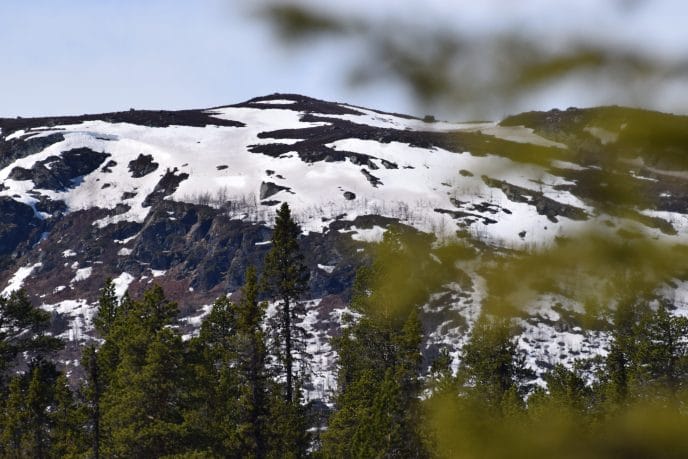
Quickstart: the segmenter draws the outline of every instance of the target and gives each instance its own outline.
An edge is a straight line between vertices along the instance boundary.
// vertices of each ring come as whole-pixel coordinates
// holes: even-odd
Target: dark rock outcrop
[[[41,223],[35,219],[34,211],[30,206],[16,201],[8,197],[0,197],[0,214],[2,218],[0,221],[0,268],[3,268],[9,261],[10,256],[21,243],[27,240],[30,237],[32,230]]]
[[[270,182],[262,182],[260,187],[259,196],[260,200],[264,200],[276,194],[281,191],[290,191],[289,187],[278,185],[274,183]]]
[[[36,162],[31,169],[16,167],[10,171],[9,178],[20,181],[30,180],[34,182],[35,188],[57,191],[62,191],[75,186],[75,180],[97,169],[110,155],[106,153],[101,153],[85,148],[78,148],[62,152],[59,156],[51,156],[42,161]]]
[[[133,178],[140,178],[145,176],[155,171],[159,167],[158,163],[153,161],[153,155],[148,155],[140,154],[136,159],[129,162],[128,168]]]

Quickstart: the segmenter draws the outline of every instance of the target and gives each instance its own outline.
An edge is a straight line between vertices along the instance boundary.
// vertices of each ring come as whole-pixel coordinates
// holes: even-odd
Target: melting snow
[[[72,284],[87,279],[91,276],[92,272],[92,267],[85,267],[87,268],[82,268],[77,270],[74,277],[71,281],[70,284]]]
[[[134,278],[130,273],[123,272],[117,278],[113,279],[113,283],[115,288],[115,293],[117,297],[121,298],[127,291],[129,286],[134,279]]]
[[[2,292],[2,295],[7,295],[22,288],[24,280],[28,278],[35,269],[41,267],[42,263],[39,262],[29,266],[22,267],[17,270],[13,276],[9,281],[6,287]]]
[[[369,229],[359,229],[353,226],[353,231],[351,235],[353,240],[369,242],[377,242],[382,241],[385,229],[377,225],[376,225]]]

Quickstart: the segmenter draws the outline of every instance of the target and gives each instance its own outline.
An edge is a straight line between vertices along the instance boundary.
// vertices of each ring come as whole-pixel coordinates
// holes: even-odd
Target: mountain
[[[234,105],[201,110],[165,111],[134,110],[97,115],[0,120],[0,288],[3,294],[24,286],[36,304],[52,313],[52,332],[70,341],[62,359],[74,365],[77,345],[92,338],[92,321],[99,290],[106,278],[113,277],[119,296],[128,290],[136,297],[155,281],[180,305],[184,333],[192,334],[216,297],[239,290],[247,264],[261,265],[269,245],[274,214],[279,204],[287,201],[303,231],[301,243],[311,275],[306,327],[310,333],[309,349],[314,357],[314,395],[321,396],[331,387],[333,354],[328,343],[345,311],[357,267],[370,261],[370,247],[393,224],[428,236],[427,258],[441,262],[433,251],[444,242],[461,242],[483,258],[538,251],[595,226],[622,241],[641,237],[683,246],[688,238],[688,117],[615,107],[524,113],[497,122],[455,123],[388,113],[291,94],[275,94]],[[576,358],[607,353],[609,338],[603,327],[587,327],[583,306],[560,292],[542,296],[521,311],[519,347],[530,367],[540,374],[558,361],[571,366]],[[455,359],[486,298],[484,273],[472,263],[452,263],[423,308],[424,351],[427,364],[442,346],[449,346]],[[674,278],[661,294],[673,301],[676,314],[688,314],[685,278]]]

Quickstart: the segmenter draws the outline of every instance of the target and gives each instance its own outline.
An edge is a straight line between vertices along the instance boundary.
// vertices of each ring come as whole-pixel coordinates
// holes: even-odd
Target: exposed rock
[[[113,160],[109,160],[103,167],[101,170],[101,171],[111,173],[112,171],[112,167],[115,167],[117,164],[117,162]]]
[[[260,200],[264,200],[278,193],[283,190],[290,191],[289,187],[278,185],[274,183],[270,182],[262,182],[260,187],[259,198]]]
[[[58,156],[51,156],[42,161],[36,162],[31,169],[16,167],[10,172],[9,178],[21,181],[29,180],[33,181],[35,188],[58,191],[62,191],[75,186],[75,180],[97,169],[109,155],[108,153],[99,153],[86,148],[78,148],[63,152]]]
[[[556,201],[545,196],[540,192],[517,186],[507,182],[483,176],[482,179],[487,185],[501,189],[510,200],[535,206],[537,212],[541,215],[545,216],[554,223],[558,222],[557,216],[562,216],[574,220],[586,220],[588,217],[587,213],[582,209]]]
[[[160,201],[165,197],[175,192],[181,182],[189,177],[189,173],[184,173],[176,174],[177,168],[171,171],[168,169],[164,175],[156,185],[152,193],[147,196],[142,204],[143,207],[148,207]]]
[[[213,116],[212,111],[206,110],[182,110],[176,111],[154,110],[130,110],[130,111],[74,116],[26,118],[0,118],[0,128],[4,136],[23,129],[28,130],[34,128],[55,127],[63,125],[73,125],[89,121],[103,121],[109,123],[126,123],[151,127],[168,127],[172,125],[199,127],[211,126],[244,127],[243,123],[236,121],[217,118]]]
[[[365,176],[369,183],[374,187],[378,187],[378,186],[383,184],[381,180],[377,177],[371,174],[368,170],[364,169],[361,169],[361,173]]]
[[[261,201],[261,205],[266,206],[275,206],[279,204],[281,204],[282,201],[276,200],[263,200],[265,201]]]
[[[2,217],[0,220],[0,267],[4,267],[9,261],[9,255],[24,241],[29,237],[33,226],[37,224],[35,220],[33,209],[27,205],[16,201],[11,198],[2,196],[0,199],[0,214]]]
[[[143,177],[151,173],[159,168],[159,164],[153,161],[153,155],[146,155],[140,154],[136,159],[129,162],[128,167],[131,174],[133,178],[138,178]]]
[[[42,151],[49,146],[64,140],[63,134],[58,133],[42,136],[34,136],[26,138],[22,137],[13,139],[9,141],[0,140],[0,169],[4,168],[16,160]],[[5,129],[1,120],[0,125],[3,129],[2,135],[10,134],[10,131]]]
[[[458,210],[452,210],[436,208],[434,211],[441,214],[448,214],[453,218],[458,220],[462,220],[465,224],[469,225],[474,222],[479,221],[486,225],[492,224],[496,224],[498,220],[495,220],[484,215]]]

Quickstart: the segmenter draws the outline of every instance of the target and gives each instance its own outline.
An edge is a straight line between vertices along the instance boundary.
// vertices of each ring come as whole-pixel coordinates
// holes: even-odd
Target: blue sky
[[[233,103],[273,92],[298,92],[325,99],[344,101],[388,110],[417,113],[419,109],[402,89],[392,82],[355,90],[345,85],[344,65],[361,50],[352,45],[333,47],[331,43],[320,43],[294,50],[279,46],[267,25],[251,17],[248,8],[256,2],[236,0],[2,0],[0,7],[0,40],[3,58],[0,70],[0,116],[75,114],[142,108],[161,109],[197,108]],[[628,47],[645,47],[650,55],[688,55],[688,34],[683,23],[688,14],[688,2],[678,0],[622,1],[636,7],[623,14],[615,7],[622,0],[582,0],[571,2],[548,0],[418,1],[405,2],[352,0],[335,4],[339,12],[355,12],[385,21],[390,15],[390,5],[404,5],[393,10],[404,20],[430,24],[440,20],[476,34],[512,27],[553,39],[571,34],[598,34],[597,38]],[[505,110],[617,102],[607,91],[585,92],[575,85],[545,92]],[[668,86],[648,85],[657,91],[655,108],[688,112],[688,96],[676,96],[688,92],[675,80]]]

